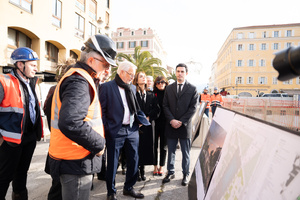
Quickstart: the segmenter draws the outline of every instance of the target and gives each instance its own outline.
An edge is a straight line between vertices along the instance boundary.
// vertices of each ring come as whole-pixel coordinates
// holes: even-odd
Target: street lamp
[[[238,84],[238,80],[236,80],[236,94],[237,96]]]

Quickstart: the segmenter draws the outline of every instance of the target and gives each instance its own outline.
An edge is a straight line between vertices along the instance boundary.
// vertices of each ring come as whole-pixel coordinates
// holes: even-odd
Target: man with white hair
[[[48,163],[50,167],[50,173],[55,182],[58,178],[62,186],[62,199],[66,200],[85,199],[89,199],[91,186],[92,186],[93,174],[100,172],[102,156],[105,146],[104,129],[101,117],[101,112],[100,103],[97,95],[97,87],[106,70],[109,70],[110,65],[116,66],[114,59],[116,55],[116,50],[115,43],[107,36],[98,34],[89,38],[82,49],[80,61],[77,62],[74,67],[69,69],[60,80],[54,91],[51,110],[51,132],[49,150],[49,158]]]
[[[136,66],[128,61],[124,61],[119,65],[115,79],[106,83],[100,85],[99,96],[102,109],[102,118],[105,132],[107,151],[107,171],[106,175],[107,193],[107,200],[117,200],[116,196],[115,179],[121,147],[125,148],[127,163],[126,179],[124,184],[123,193],[125,195],[131,196],[135,198],[144,198],[143,194],[136,192],[133,188],[137,180],[138,170],[138,155],[139,135],[138,131],[139,127],[139,123],[137,119],[140,109],[135,96],[132,91],[130,83],[133,81],[136,70]]]
[[[153,91],[154,82],[153,81],[153,76],[148,75],[147,78],[147,90],[152,91]]]

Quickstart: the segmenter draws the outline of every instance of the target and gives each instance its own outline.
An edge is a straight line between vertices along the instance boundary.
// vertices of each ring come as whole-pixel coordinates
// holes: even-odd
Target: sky
[[[111,25],[112,31],[116,31],[118,27],[133,28],[133,29],[144,28],[150,28],[154,30],[161,40],[164,48],[167,53],[167,65],[174,67],[179,63],[186,63],[192,60],[198,64],[201,68],[200,74],[190,73],[188,77],[191,83],[198,84],[208,83],[212,64],[216,61],[218,52],[233,28],[257,25],[288,24],[289,23],[300,23],[300,0],[197,0],[111,0]]]

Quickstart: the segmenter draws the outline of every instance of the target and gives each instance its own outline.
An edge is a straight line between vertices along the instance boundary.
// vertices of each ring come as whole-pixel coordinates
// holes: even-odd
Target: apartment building
[[[134,54],[135,47],[140,46],[141,46],[141,51],[149,51],[153,57],[158,58],[162,61],[162,65],[161,67],[167,68],[166,60],[167,54],[163,47],[162,43],[155,31],[150,28],[144,28],[135,29],[120,27],[121,28],[117,28],[117,31],[112,33],[112,39],[116,44],[118,53],[130,54]]]
[[[276,93],[289,91],[291,93],[299,93],[300,81],[299,77],[291,80],[282,82],[277,80],[278,72],[273,68],[272,63],[276,52],[281,51],[292,46],[300,46],[300,23],[296,23],[294,24],[264,25],[265,26],[253,26],[234,28],[229,35],[220,50],[219,50],[217,59],[212,67],[212,77],[209,79],[214,82],[210,86],[211,88],[215,86],[228,92],[233,95],[248,96],[255,96],[265,93]]]
[[[110,0],[69,0],[65,1],[61,0],[41,0],[37,1],[25,0],[0,0],[0,36],[1,40],[0,45],[0,73],[4,73],[8,72],[8,66],[11,66],[10,55],[17,47],[28,47],[36,51],[40,59],[38,63],[38,72],[55,72],[55,66],[60,63],[71,57],[77,59],[80,55],[81,48],[86,40],[92,35],[97,33],[102,34],[111,35],[110,26]]]

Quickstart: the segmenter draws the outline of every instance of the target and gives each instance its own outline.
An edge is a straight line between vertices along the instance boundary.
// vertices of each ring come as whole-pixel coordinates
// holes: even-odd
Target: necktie
[[[180,94],[182,90],[182,84],[179,84],[178,94]]]

